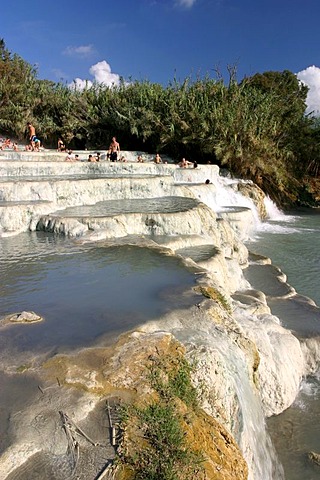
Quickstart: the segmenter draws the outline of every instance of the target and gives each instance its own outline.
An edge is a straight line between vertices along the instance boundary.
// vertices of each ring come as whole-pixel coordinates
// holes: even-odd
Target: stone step
[[[40,162],[44,161],[57,162],[64,162],[68,152],[59,152],[55,150],[44,149],[39,152],[30,152],[20,149],[22,150],[16,152],[12,150],[8,150],[0,151],[0,158],[11,160],[18,160],[26,162]],[[142,155],[144,162],[153,162],[154,154],[149,154],[144,152],[132,151],[121,151],[120,156],[125,158],[126,162],[137,162],[138,155]],[[73,153],[78,155],[80,161],[87,162],[89,154],[96,155],[99,151],[101,161],[109,161],[107,158],[107,150],[73,150]],[[165,155],[161,156],[163,162],[174,164],[174,162],[171,157]]]
[[[22,177],[15,179],[8,177],[0,182],[0,201],[28,201],[32,202],[38,200],[50,201],[55,203],[57,208],[85,204],[93,204],[97,202],[105,200],[129,198],[136,198],[168,195],[172,195],[175,187],[170,176],[132,176],[128,175],[118,176],[98,176],[76,175],[67,177],[50,177],[46,176],[38,177]]]
[[[114,163],[110,162],[102,161],[98,163],[92,163],[84,161],[74,162],[67,162],[63,161],[59,162],[43,159],[35,161],[24,161],[20,159],[13,160],[5,160],[0,158],[0,180],[7,177],[54,176],[94,175],[113,175],[117,176],[130,175],[150,175],[171,176],[175,182],[184,183],[204,183],[207,178],[213,179],[219,177],[219,167],[215,165],[201,165],[197,169],[189,168],[180,168],[172,164],[163,164],[157,165],[152,162],[141,163],[131,162],[122,163],[118,162]]]
[[[197,263],[204,262],[209,260],[213,257],[221,254],[220,250],[216,248],[213,244],[204,244],[200,245],[195,245],[188,247],[181,248],[176,250],[176,253],[186,258],[190,258]]]
[[[68,208],[62,211],[58,211],[41,217],[37,225],[37,230],[58,233],[71,236],[81,236],[90,231],[103,231],[103,238],[116,238],[134,234],[139,235],[205,235],[210,236],[217,230],[215,225],[216,216],[213,211],[203,204],[195,199],[180,197],[164,197],[160,198],[128,199],[118,201],[100,202],[94,205],[88,205]]]
[[[12,235],[30,230],[35,230],[37,224],[41,216],[52,211],[53,207],[53,203],[46,201],[41,201],[37,200],[32,202],[28,201],[27,202],[21,201],[6,202],[0,201],[0,237],[3,237]]]
[[[37,161],[32,161],[28,162],[17,160],[18,161],[0,160],[0,177],[8,176],[13,177],[36,175],[37,176],[73,175],[86,174],[90,175],[95,174],[99,175],[104,174],[116,175],[133,174],[142,175],[140,174],[155,175],[167,175],[172,176],[177,167],[173,165],[156,165],[152,163],[145,163],[141,164],[133,163],[120,163],[100,162],[96,163],[84,162],[71,162]]]
[[[285,299],[280,298],[271,298],[267,301],[273,314],[281,318],[281,322],[284,327],[291,330],[300,339],[319,337],[320,335],[320,309],[311,299],[297,294]]]
[[[244,276],[249,282],[253,288],[262,291],[267,297],[282,298],[288,298],[295,294],[295,290],[287,282],[286,276],[277,266],[270,264],[253,264],[251,263],[248,268],[244,270]]]

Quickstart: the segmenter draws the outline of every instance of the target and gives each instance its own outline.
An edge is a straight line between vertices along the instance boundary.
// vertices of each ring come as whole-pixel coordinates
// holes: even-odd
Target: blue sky
[[[17,53],[30,63],[37,66],[39,78],[72,83],[75,79],[79,86],[86,80],[107,83],[117,83],[120,76],[126,79],[148,80],[166,85],[175,78],[182,80],[188,76],[215,76],[216,67],[227,80],[227,65],[237,65],[238,79],[271,70],[282,71],[287,69],[299,75],[313,90],[308,102],[320,107],[320,42],[320,0],[97,0],[93,1],[57,0],[50,2],[34,0],[30,3],[20,0],[12,0],[1,11],[1,24],[0,37],[4,38],[7,48],[12,52]]]

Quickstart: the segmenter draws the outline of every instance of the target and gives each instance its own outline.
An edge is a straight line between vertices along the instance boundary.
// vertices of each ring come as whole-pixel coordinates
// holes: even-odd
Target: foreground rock
[[[14,323],[20,323],[29,324],[43,321],[45,319],[40,315],[39,315],[32,311],[23,311],[20,313],[16,313],[8,315],[2,318],[1,322],[3,323],[1,324]]]

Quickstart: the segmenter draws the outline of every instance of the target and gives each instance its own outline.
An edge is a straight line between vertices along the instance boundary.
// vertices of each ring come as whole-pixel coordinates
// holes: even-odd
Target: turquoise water
[[[161,255],[157,251],[135,246],[97,246],[79,245],[65,238],[39,232],[35,232],[0,239],[0,318],[8,314],[24,311],[34,311],[44,317],[44,322],[31,325],[7,325],[1,328],[0,337],[0,352],[10,347],[16,351],[35,351],[78,347],[90,345],[102,336],[107,339],[142,323],[156,318],[175,308],[180,308],[195,300],[191,298],[187,300],[181,293],[195,283],[194,275],[184,267],[177,258]]]
[[[320,273],[320,257],[319,253],[320,245],[320,209],[317,210],[302,210],[285,215],[278,220],[262,224],[255,238],[256,242],[249,242],[249,248],[256,251],[261,254],[271,258],[273,263],[283,270],[288,277],[288,281],[299,293],[310,297],[320,306],[320,287],[319,283]]]
[[[34,232],[0,239],[0,319],[6,315],[23,311],[34,311],[44,317],[44,322],[32,324],[0,324],[0,454],[10,444],[12,435],[10,419],[25,406],[36,400],[39,393],[36,374],[12,375],[19,367],[36,363],[57,353],[76,352],[79,348],[97,345],[111,345],[118,335],[148,321],[158,318],[175,309],[188,308],[195,303],[198,297],[191,291],[195,283],[195,274],[186,268],[178,258],[161,254],[157,251],[132,245],[112,246],[102,243],[94,245],[76,243],[67,238],[39,232]],[[24,476],[13,477],[25,480]]]
[[[320,237],[320,211],[301,210],[282,217],[277,220],[262,224],[253,241],[249,242],[247,246],[251,250],[271,258],[273,263],[279,267],[287,276],[288,283],[292,285],[298,293],[311,298],[320,306],[320,257],[319,253]],[[320,452],[320,374],[313,377],[305,379],[302,383],[298,397],[292,406],[280,415],[268,420],[268,427],[280,460],[284,467],[286,480],[320,480],[320,467],[310,463],[307,457],[308,451]],[[305,331],[304,323],[310,312],[304,314],[300,304],[283,304],[279,309],[279,303],[274,306],[281,321],[281,316],[278,312],[282,310],[285,318],[283,323],[289,322],[293,319],[296,330],[308,335],[313,334],[318,337],[320,331],[319,316],[311,318],[313,328]]]

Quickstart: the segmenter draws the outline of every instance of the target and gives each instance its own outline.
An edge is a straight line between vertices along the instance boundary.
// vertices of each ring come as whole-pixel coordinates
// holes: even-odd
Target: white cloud
[[[111,68],[109,64],[104,60],[90,67],[89,72],[94,78],[94,82],[108,86],[119,85],[120,81],[120,76],[117,74],[111,72]],[[93,85],[93,81],[89,80],[85,80],[77,78],[68,86],[77,90],[82,90],[85,88],[89,88]]]
[[[297,78],[309,87],[309,90],[306,101],[307,105],[306,113],[314,112],[314,115],[319,116],[320,114],[320,68],[313,65],[308,67],[304,70],[297,73]]]
[[[82,57],[86,57],[90,56],[95,52],[92,44],[89,45],[81,46],[75,47],[77,46],[68,46],[62,53],[65,55],[69,56]]]
[[[176,4],[183,7],[190,8],[195,4],[196,0],[176,0]]]
[[[120,81],[120,76],[117,74],[111,72],[111,68],[109,64],[104,60],[100,62],[99,62],[91,67],[89,71],[94,77],[96,82],[104,84],[108,86],[114,85],[112,84],[118,85]]]
[[[73,89],[81,91],[82,90],[86,89],[91,88],[93,84],[92,81],[88,80],[84,80],[79,78],[75,78],[71,84],[69,84],[69,87]]]

